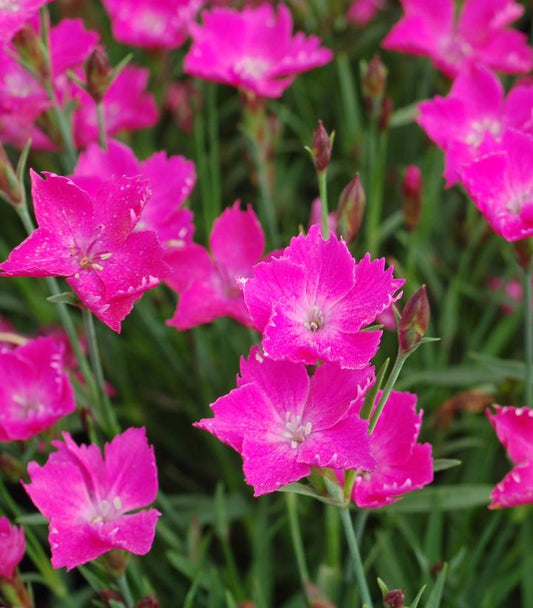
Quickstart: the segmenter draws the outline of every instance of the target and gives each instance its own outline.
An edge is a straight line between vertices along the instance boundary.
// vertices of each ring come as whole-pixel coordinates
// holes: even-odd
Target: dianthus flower
[[[353,406],[374,379],[373,369],[369,366],[357,371],[340,369],[337,365],[327,363],[319,367],[310,379],[305,365],[288,362],[276,362],[264,356],[257,347],[253,347],[247,360],[241,358],[241,372],[235,389],[211,405],[215,417],[203,419],[194,425],[208,431],[240,453],[243,459],[243,469],[247,483],[253,486],[255,497],[272,491],[310,475],[312,466],[373,470],[374,460],[370,453],[368,423],[360,418]]]
[[[15,577],[15,570],[25,554],[25,538],[23,528],[10,525],[9,520],[5,517],[0,517],[0,581],[3,579],[10,581]]]
[[[347,19],[359,27],[364,27],[373,19],[378,11],[384,7],[384,0],[353,0],[347,14]]]
[[[374,431],[371,436],[371,453],[375,461],[375,468],[372,472],[360,471],[356,477],[352,498],[359,508],[377,508],[395,502],[401,495],[419,489],[433,481],[432,449],[430,444],[421,444],[417,442],[422,420],[423,411],[416,412],[417,395],[405,392],[393,391],[388,399]]]
[[[485,155],[473,163],[462,168],[460,172],[461,180],[474,203],[486,218],[494,231],[510,242],[533,236],[533,136],[509,129],[504,136],[498,151]]]
[[[497,434],[498,438],[506,449],[510,458],[515,466],[494,489],[491,494],[491,503],[488,508],[494,509],[529,504],[533,504],[533,410],[527,407],[507,407],[495,406],[496,410],[494,415],[487,409],[487,415]]]
[[[404,280],[393,279],[392,266],[385,270],[384,259],[371,261],[368,254],[359,262],[355,261],[343,240],[333,235],[327,240],[323,239],[317,225],[311,227],[307,235],[301,234],[293,239],[280,257],[255,265],[253,278],[242,280],[245,302],[256,329],[263,333],[263,347],[266,354],[273,359],[286,359],[311,365],[323,361],[333,361],[345,368],[364,368],[377,351],[382,331],[361,331],[402,295],[398,292]]]
[[[158,111],[154,97],[146,91],[150,74],[147,69],[130,64],[121,71],[106,92],[102,101],[105,129],[107,136],[111,136],[123,130],[133,131],[153,126],[158,121]],[[92,97],[74,84],[73,93],[79,104],[73,115],[73,128],[76,144],[81,147],[98,140],[98,132],[97,107]]]
[[[64,344],[52,337],[41,337],[9,351],[0,349],[0,441],[27,440],[53,425],[61,418],[75,411],[74,390],[64,368]]]
[[[201,7],[205,4],[205,0],[149,0],[103,0],[103,4],[110,17],[114,37],[117,41],[133,46],[151,49],[172,49],[181,46],[188,36],[190,25],[194,20]]]
[[[179,294],[177,309],[172,319],[166,323],[182,330],[212,321],[223,316],[229,316],[248,327],[252,325],[239,283],[242,278],[252,276],[252,266],[262,258],[265,245],[265,236],[256,215],[252,209],[240,210],[240,201],[236,201],[233,206],[226,208],[219,218],[214,221],[209,240],[210,253],[203,247],[194,243],[179,249],[169,250],[165,258],[171,269],[165,282]]]
[[[158,488],[157,471],[153,447],[148,445],[144,428],[130,428],[105,445],[104,456],[97,445],[77,445],[68,433],[63,433],[63,441],[51,442],[58,451],[52,453],[43,467],[35,462],[29,462],[28,471],[31,483],[23,484],[32,501],[49,522],[49,538],[52,554],[52,565],[56,568],[65,567],[69,570],[90,561],[115,548],[139,555],[148,553],[152,545],[159,512],[154,509],[137,511],[155,501]],[[56,491],[66,487],[69,491]]]
[[[166,248],[181,247],[191,244],[194,228],[192,222],[193,213],[182,206],[194,187],[196,179],[194,163],[181,156],[167,156],[165,152],[157,152],[145,161],[139,162],[130,147],[120,142],[110,139],[106,152],[97,144],[90,144],[86,150],[80,154],[72,179],[93,197],[106,180],[114,176],[141,176],[150,180],[152,194],[142,211],[136,228],[152,230],[156,232],[162,245]]]
[[[39,9],[52,0],[0,0],[0,46],[10,41],[17,31],[23,28],[28,20],[35,15]]]
[[[436,67],[450,77],[454,78],[471,63],[481,63],[498,71],[506,73],[527,73],[533,67],[533,49],[527,45],[527,36],[520,32],[507,27],[524,13],[524,8],[514,0],[467,0],[463,3],[457,22],[455,18],[455,2],[451,0],[401,0],[405,13],[399,22],[395,25],[382,42],[382,46],[387,49],[414,55],[429,56]]]
[[[419,104],[419,114],[417,121],[424,129],[428,135],[445,153],[445,176],[448,187],[457,182],[461,168],[497,148],[507,128],[533,133],[533,122],[531,118],[531,109],[533,105],[533,84],[517,84],[506,97],[503,87],[498,77],[487,68],[480,66],[474,66],[461,73],[455,80],[448,96],[444,97],[439,96]]]
[[[39,226],[27,239],[12,251],[8,259],[0,265],[5,276],[64,276],[85,305],[101,320],[116,331],[120,331],[121,322],[131,310],[134,302],[146,291],[159,284],[159,279],[168,269],[162,258],[164,253],[154,231],[133,232],[150,192],[144,180],[137,178],[116,178],[108,180],[93,198],[66,177],[48,174],[44,180],[32,171],[32,193],[36,218]]]
[[[314,36],[305,37],[302,33],[292,34],[293,23],[290,10],[281,3],[276,11],[268,3],[255,8],[245,8],[241,11],[231,9],[217,8],[202,13],[203,25],[191,25],[192,46],[184,60],[184,71],[195,77],[234,86],[259,97],[278,98],[291,85],[296,75],[328,63],[333,57],[331,50],[320,47],[320,40]]]

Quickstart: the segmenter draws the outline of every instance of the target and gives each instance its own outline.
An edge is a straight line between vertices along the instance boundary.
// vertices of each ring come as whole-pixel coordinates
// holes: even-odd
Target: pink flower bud
[[[13,43],[24,62],[28,64],[43,80],[47,78],[49,70],[44,47],[43,44],[35,30],[30,24],[26,24],[23,28],[18,31],[13,38]]]
[[[94,50],[88,58],[85,64],[85,69],[87,84],[87,90],[89,94],[97,104],[101,102],[111,82],[111,77],[112,71],[107,54],[104,49],[98,46]]]
[[[24,556],[25,550],[25,541],[24,532],[22,528],[15,526],[11,526],[6,517],[0,517],[0,580],[3,579],[10,581],[14,578],[16,568]]]
[[[316,170],[320,173],[326,170],[330,162],[332,146],[332,141],[324,127],[322,121],[319,121],[316,129],[314,133],[311,145],[311,151]]]
[[[409,300],[403,309],[398,329],[400,352],[404,354],[411,352],[424,336],[428,326],[430,314],[430,309],[425,285],[422,285]]]
[[[142,598],[135,606],[135,608],[160,608],[160,604],[159,602],[155,597],[151,596],[149,596]]]
[[[404,590],[400,589],[395,589],[388,592],[383,599],[384,608],[404,608],[405,595]]]
[[[362,78],[362,90],[363,98],[372,105],[383,98],[385,91],[388,72],[387,68],[383,63],[380,56],[376,53],[367,65]]]
[[[360,228],[363,218],[366,205],[366,196],[360,180],[359,173],[356,173],[355,177],[348,184],[343,190],[339,198],[338,213],[339,234],[343,237],[347,244],[353,242]]]
[[[406,169],[402,185],[402,198],[404,218],[407,227],[410,231],[415,230],[419,223],[421,218],[422,194],[422,177],[420,169],[414,165],[409,165]]]
[[[23,195],[21,185],[2,145],[0,143],[0,192],[14,207],[22,202]]]

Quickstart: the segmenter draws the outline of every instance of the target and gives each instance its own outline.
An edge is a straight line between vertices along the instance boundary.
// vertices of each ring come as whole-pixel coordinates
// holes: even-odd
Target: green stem
[[[371,153],[369,160],[369,165],[371,169],[368,174],[370,175],[370,195],[368,199],[367,212],[367,222],[366,226],[367,232],[368,252],[373,256],[377,256],[380,243],[380,225],[383,207],[383,201],[385,170],[387,150],[387,133],[378,131],[374,123],[371,131],[370,138],[373,148],[377,147],[377,153]]]
[[[100,413],[105,431],[108,436],[112,437],[119,433],[120,429],[112,406],[108,398],[105,385],[105,379],[101,362],[96,335],[92,312],[88,308],[83,307],[82,311],[86,336],[88,344],[90,360],[96,379],[99,395],[98,401],[100,408]]]
[[[126,573],[117,579],[117,583],[124,600],[126,603],[126,608],[134,608],[134,600],[128,582]]]
[[[533,260],[524,274],[524,289],[525,321],[525,349],[526,353],[525,378],[525,404],[530,407],[533,407],[533,336],[532,291],[533,269]]]
[[[108,147],[107,142],[107,137],[105,125],[105,119],[103,107],[103,104],[100,102],[96,104],[97,112],[97,121],[98,127],[99,143],[100,147],[103,151],[107,151]]]
[[[340,513],[348,546],[352,560],[354,571],[359,587],[360,594],[363,602],[369,608],[373,608],[373,605],[364,570],[364,566],[360,554],[351,516],[348,508],[341,508]]]
[[[218,125],[217,84],[210,84],[208,89],[207,100],[207,108],[208,114],[207,118],[208,130],[210,177],[210,213],[213,221],[221,212],[221,198],[222,194],[221,179],[220,154],[219,129]]]
[[[371,434],[375,429],[381,414],[397,380],[404,364],[408,356],[399,352],[398,353],[395,362],[382,393],[382,394],[376,406],[374,413],[370,419],[369,434]]]
[[[322,171],[318,171],[319,197],[320,197],[321,205],[322,234],[324,240],[328,240],[330,235],[329,226],[328,208],[327,189],[327,174],[326,170]]]
[[[295,554],[301,582],[304,592],[307,598],[307,587],[310,581],[310,578],[305,558],[305,554],[299,522],[297,508],[297,495],[292,493],[285,494],[291,538]]]

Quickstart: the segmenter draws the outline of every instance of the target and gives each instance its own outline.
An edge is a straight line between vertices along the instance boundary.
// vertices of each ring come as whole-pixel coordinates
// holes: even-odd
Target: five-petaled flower
[[[156,509],[140,510],[155,501],[158,488],[157,471],[153,447],[148,445],[144,428],[130,428],[105,445],[104,456],[97,445],[77,445],[68,433],[63,433],[63,441],[53,441],[58,452],[53,452],[43,466],[31,461],[27,470],[32,483],[23,485],[36,506],[49,521],[49,538],[52,554],[52,564],[55,568],[66,567],[70,569],[93,560],[112,549],[118,548],[137,555],[143,555],[150,551],[153,542],[157,520],[160,514]],[[59,492],[58,488],[69,488]]]

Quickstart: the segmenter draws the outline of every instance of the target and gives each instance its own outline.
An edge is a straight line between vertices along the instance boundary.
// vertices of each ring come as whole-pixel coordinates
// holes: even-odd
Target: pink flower
[[[461,180],[474,203],[483,214],[494,231],[510,242],[533,236],[533,137],[513,130],[508,130],[504,136],[499,150],[484,156],[461,170]]]
[[[433,478],[432,449],[430,443],[421,444],[417,442],[422,420],[423,411],[416,412],[417,396],[410,393],[393,391],[388,399],[371,438],[371,453],[376,463],[373,472],[362,472],[357,475],[352,495],[353,500],[361,508],[377,508],[396,501],[401,495],[420,488],[432,482]]]
[[[153,543],[156,523],[160,513],[154,509],[137,511],[155,501],[158,488],[157,471],[153,447],[148,445],[144,428],[130,428],[105,445],[104,456],[97,445],[77,445],[68,433],[63,433],[63,441],[51,442],[58,451],[51,454],[43,467],[32,461],[27,467],[31,483],[23,484],[31,499],[39,510],[49,521],[49,538],[52,554],[52,565],[56,568],[65,567],[69,570],[90,561],[115,548],[139,555],[148,553]],[[57,487],[69,489],[58,493]]]
[[[243,277],[249,277],[252,273],[252,266],[261,259],[264,251],[265,241],[264,233],[254,212],[250,207],[243,212],[240,208],[240,201],[236,201],[233,206],[226,208],[220,217],[215,220],[209,239],[211,254],[202,246],[194,244],[168,252],[166,260],[172,270],[164,281],[180,294],[178,304],[174,317],[166,323],[182,330],[212,321],[223,316],[229,316],[248,327],[252,325],[238,281]]]
[[[373,369],[369,366],[357,371],[343,370],[333,364],[325,364],[319,367],[310,379],[304,365],[287,362],[276,362],[263,356],[258,348],[253,347],[247,360],[241,359],[241,374],[235,389],[212,404],[214,418],[200,420],[195,426],[205,429],[240,453],[243,458],[243,469],[247,483],[253,486],[255,496],[265,494],[309,475],[313,466],[373,470],[374,462],[369,450],[368,422],[361,420],[352,405],[360,397],[373,380]]]
[[[21,561],[25,553],[25,537],[22,527],[11,526],[7,517],[0,517],[0,580],[5,579],[9,581],[14,578],[16,568]]]
[[[115,331],[120,332],[121,321],[130,313],[134,303],[146,291],[159,284],[159,279],[168,269],[162,259],[163,251],[155,234],[150,231],[133,232],[143,208],[150,194],[145,181],[139,178],[120,178],[108,180],[93,198],[66,177],[48,174],[44,180],[32,171],[32,192],[36,217],[39,226],[25,241],[12,251],[8,259],[0,265],[0,269],[6,276],[64,276],[85,305],[100,319]]]
[[[360,27],[366,26],[374,17],[378,11],[384,7],[384,0],[353,0],[347,14],[347,19]]]
[[[471,63],[481,63],[498,71],[509,73],[527,73],[533,67],[533,51],[527,44],[527,36],[520,32],[507,27],[524,13],[524,8],[514,0],[465,0],[456,23],[455,16],[455,1],[448,0],[401,0],[405,13],[401,20],[393,27],[381,44],[384,48],[414,55],[430,56],[435,66],[453,79]]]
[[[123,130],[137,130],[153,126],[158,121],[158,112],[154,97],[146,91],[150,74],[147,69],[132,65],[128,65],[119,74],[107,91],[102,102],[106,135],[111,136]],[[73,116],[73,127],[75,139],[78,146],[83,147],[91,142],[98,141],[97,107],[94,101],[87,93],[76,86],[74,95],[78,98],[79,106]]]
[[[28,342],[24,345],[9,351],[0,349],[0,441],[27,440],[53,425],[61,418],[75,411],[74,391],[63,365],[64,345],[52,337],[42,337]]]
[[[235,86],[259,97],[279,97],[292,83],[296,75],[328,63],[333,57],[331,50],[320,47],[320,41],[316,36],[305,37],[302,33],[292,34],[293,23],[289,9],[283,4],[279,5],[276,13],[272,6],[266,3],[256,8],[245,8],[240,12],[232,9],[216,8],[202,14],[204,26],[190,25],[193,44],[184,61],[184,71],[196,77]]]
[[[503,86],[498,78],[488,69],[482,66],[474,66],[460,74],[454,82],[448,97],[436,97],[419,105],[420,114],[417,121],[431,138],[445,153],[445,176],[448,187],[457,182],[461,168],[496,148],[508,127],[533,134],[533,121],[531,117],[531,109],[533,105],[533,86],[526,84],[515,85],[505,100]]]
[[[182,247],[191,244],[194,228],[192,221],[193,215],[191,211],[182,207],[195,185],[196,177],[194,163],[181,156],[167,156],[165,152],[157,152],[145,161],[139,162],[130,148],[121,142],[109,140],[107,151],[103,151],[98,144],[90,144],[86,150],[81,153],[72,178],[74,182],[94,196],[108,178],[124,176],[130,177],[141,176],[150,180],[152,195],[143,209],[136,228],[152,230],[157,233],[162,245],[166,248]]]
[[[499,299],[501,312],[505,315],[513,314],[518,309],[524,298],[523,287],[522,283],[517,278],[506,279],[502,277],[493,276],[488,279],[488,286],[490,290],[495,292]]]
[[[495,406],[496,410],[494,415],[487,409],[487,415],[497,434],[498,438],[506,449],[515,466],[494,489],[491,494],[491,503],[488,508],[494,509],[529,504],[533,503],[533,410],[526,407],[507,407]]]
[[[114,38],[120,42],[134,46],[151,49],[172,49],[181,46],[188,36],[189,26],[194,20],[199,10],[204,4],[206,0],[159,0],[155,2],[151,0],[103,0],[103,4],[110,16]]]
[[[307,236],[302,234],[292,239],[282,256],[254,266],[254,278],[243,281],[245,301],[256,329],[263,333],[263,347],[266,354],[274,359],[286,359],[311,365],[324,361],[333,361],[345,368],[364,368],[376,352],[381,338],[381,331],[360,331],[366,326],[375,321],[376,317],[401,296],[398,292],[404,280],[393,279],[391,266],[385,271],[383,259],[371,261],[368,254],[357,264],[343,241],[332,235],[327,241],[323,239],[318,226],[312,226]]]
[[[0,5],[0,47],[12,39],[12,38],[41,7],[52,0],[4,0]]]
[[[309,222],[309,228],[313,225],[321,226],[322,216],[321,206],[321,202],[320,198],[315,198],[311,204],[311,208]],[[328,215],[328,224],[330,233],[337,234],[338,228],[338,215],[339,215],[337,211],[331,211]]]

